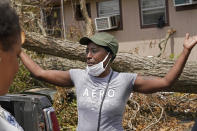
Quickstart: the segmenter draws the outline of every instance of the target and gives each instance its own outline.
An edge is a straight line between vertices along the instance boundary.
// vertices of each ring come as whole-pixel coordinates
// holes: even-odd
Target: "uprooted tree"
[[[23,47],[40,53],[51,54],[49,55],[58,56],[63,58],[67,58],[73,60],[85,61],[84,47],[74,42],[65,41],[60,39],[49,37],[34,33],[28,33],[26,42]],[[127,53],[119,53],[116,58],[112,66],[115,70],[119,71],[132,72],[139,73],[143,75],[164,76],[173,65],[175,61],[156,58],[149,58],[137,56]],[[44,5],[49,5],[46,2],[50,3],[50,1],[43,0],[39,1],[34,1],[38,3],[27,2],[30,0],[25,0],[21,1],[17,1],[13,1],[13,5],[17,8],[21,19],[23,23],[22,24],[25,28],[29,28],[28,31],[38,32],[34,26],[38,25],[40,26],[36,26],[41,29],[40,33],[45,34],[42,30],[43,25],[39,24],[41,19],[40,13],[39,9],[42,9]],[[169,89],[169,91],[186,92],[197,93],[197,91],[195,88],[197,84],[197,68],[196,70],[197,62],[187,62],[186,67],[185,67],[181,76],[177,82],[174,85],[172,89]],[[87,24],[87,28],[92,26],[91,22],[88,17],[86,10],[84,9],[85,5],[85,0],[81,0],[80,2],[82,10],[82,14],[83,14]],[[91,33],[86,33],[92,31],[93,34],[93,29],[85,32],[87,35],[91,35]],[[51,10],[51,6],[47,6],[46,10]],[[72,63],[70,68],[77,67]],[[36,25],[33,25],[34,21],[38,21]],[[28,26],[27,22],[31,24],[31,26]],[[66,62],[63,66],[67,66]],[[40,6],[34,6],[38,4]],[[62,60],[61,63],[65,63]],[[66,2],[66,0],[63,1]]]

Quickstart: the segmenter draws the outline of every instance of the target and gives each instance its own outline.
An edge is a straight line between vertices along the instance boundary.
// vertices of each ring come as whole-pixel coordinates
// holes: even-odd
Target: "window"
[[[190,1],[192,0],[174,0],[174,3],[177,5],[181,5],[190,4]]]
[[[76,8],[75,12],[75,16],[76,20],[84,20],[80,7],[80,6],[81,5],[77,4],[75,10]],[[86,6],[89,17],[91,17],[91,14],[90,3],[87,3]]]
[[[122,25],[121,10],[121,0],[105,0],[107,1],[102,1],[97,3],[97,14],[98,18],[101,17],[109,17],[116,16],[117,22],[118,20],[118,25],[116,29],[122,29]]]
[[[174,5],[177,6],[183,6],[188,5],[197,4],[197,0],[174,0]]]
[[[156,26],[161,28],[166,25],[168,25],[169,21],[168,23],[168,15],[167,0],[139,0],[141,20],[141,26],[142,28],[147,27],[156,27]]]
[[[193,9],[197,9],[197,0],[172,0],[174,1],[174,5],[176,9],[176,11],[189,10]]]
[[[61,10],[60,6],[53,6],[51,9],[47,8],[43,8],[42,10],[43,16],[43,20],[45,24],[46,30],[48,34],[48,35],[52,35],[57,37],[61,37],[61,30],[62,26],[61,21],[61,15],[60,8]]]
[[[106,1],[100,2],[98,4],[98,16],[101,17],[109,16],[114,15],[120,15],[120,7],[119,0],[108,0],[110,1]]]

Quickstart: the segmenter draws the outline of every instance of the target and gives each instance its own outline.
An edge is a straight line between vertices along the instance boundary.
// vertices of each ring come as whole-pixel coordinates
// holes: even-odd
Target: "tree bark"
[[[80,0],[80,5],[82,14],[84,18],[86,26],[86,35],[88,36],[92,36],[94,33],[94,28],[92,20],[89,16],[87,11],[86,4],[86,0]]]
[[[61,63],[62,64],[58,65],[58,69],[65,70],[65,67],[68,66],[67,70],[68,69],[73,67],[80,68],[84,68],[86,64],[82,64],[76,63],[70,64],[72,60],[77,61],[85,62],[85,46],[83,46],[78,43],[73,43],[65,40],[63,41],[55,38],[45,37],[42,36],[35,33],[32,33],[27,35],[25,44],[23,46],[24,48],[41,53],[47,54],[59,57],[62,57],[60,61],[59,60],[55,61],[50,59],[48,61],[50,65],[51,62],[55,64],[57,63]],[[129,53],[119,53],[116,58],[112,65],[113,69],[119,72],[132,72],[148,76],[152,75],[153,76],[163,77],[170,69],[173,65],[175,61],[157,58],[157,57],[150,58],[137,56]],[[175,83],[173,87],[166,90],[164,91],[177,92],[197,93],[197,89],[194,87],[197,87],[197,62],[187,62],[182,74],[179,79]],[[71,60],[70,62],[68,61],[64,62],[63,58],[65,58]]]

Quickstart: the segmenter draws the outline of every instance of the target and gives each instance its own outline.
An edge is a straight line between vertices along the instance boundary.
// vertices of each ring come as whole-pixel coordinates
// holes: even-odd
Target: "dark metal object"
[[[18,123],[22,126],[25,131],[45,131],[46,129],[45,118],[43,110],[45,108],[51,107],[52,105],[52,104],[49,99],[45,96],[41,95],[23,94],[7,94],[9,95],[1,96],[0,97],[0,105],[5,109],[11,113],[16,119]]]

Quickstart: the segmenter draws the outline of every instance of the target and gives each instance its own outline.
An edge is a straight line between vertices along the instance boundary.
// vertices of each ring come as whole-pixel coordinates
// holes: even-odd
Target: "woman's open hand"
[[[189,51],[191,51],[191,50],[197,43],[197,36],[190,37],[189,33],[186,33],[184,44],[183,46],[185,46],[183,47]]]

